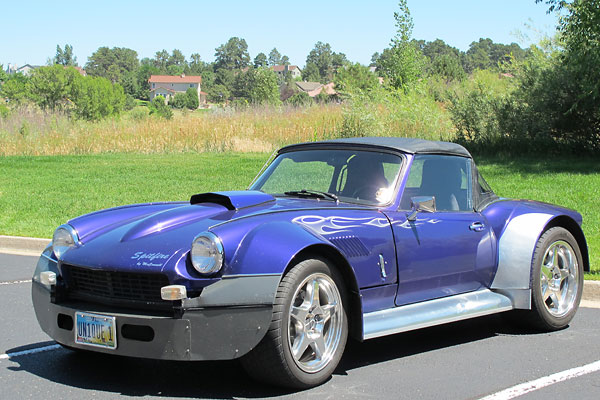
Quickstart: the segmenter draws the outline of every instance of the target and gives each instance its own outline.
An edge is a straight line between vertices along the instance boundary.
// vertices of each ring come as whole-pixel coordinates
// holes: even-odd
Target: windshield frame
[[[269,163],[263,167],[262,172],[252,181],[247,190],[256,190],[263,191],[255,187],[259,185],[262,187],[265,181],[270,177],[273,172],[272,168],[280,157],[286,154],[320,150],[333,151],[347,151],[362,152],[381,153],[394,155],[400,159],[398,170],[393,180],[388,187],[392,192],[392,194],[386,203],[376,203],[366,200],[359,200],[349,197],[339,195],[339,193],[333,193],[339,197],[339,203],[346,203],[379,208],[389,207],[395,203],[398,197],[398,192],[407,162],[406,154],[397,150],[375,146],[371,146],[347,144],[341,145],[337,144],[335,147],[327,145],[320,146],[312,145],[308,145],[305,147],[297,147],[280,149],[277,153],[275,157],[272,157]],[[275,197],[291,197],[283,193],[270,193]],[[316,198],[313,200],[323,201]]]

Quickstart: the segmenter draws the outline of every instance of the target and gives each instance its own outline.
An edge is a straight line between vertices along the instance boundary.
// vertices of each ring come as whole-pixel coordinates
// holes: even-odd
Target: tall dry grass
[[[355,96],[343,105],[331,104],[297,108],[291,106],[269,107],[254,107],[242,110],[216,108],[212,110],[176,112],[171,120],[148,115],[147,107],[138,107],[120,117],[94,122],[73,119],[63,114],[49,113],[31,106],[13,110],[7,118],[0,118],[0,156],[19,155],[54,155],[116,153],[242,152],[270,152],[286,144],[343,137],[368,136],[390,136],[413,137],[436,140],[452,140],[455,130],[449,114],[441,104],[417,91],[401,96],[381,91],[367,96]]]
[[[276,108],[255,108],[239,111],[229,109],[176,113],[172,120],[167,120],[147,115],[147,111],[143,106],[116,119],[109,119],[98,122],[91,122],[69,119],[66,115],[48,113],[32,107],[15,110],[5,119],[0,118],[0,155],[48,155],[91,154],[112,152],[127,153],[226,152],[269,152],[285,144],[330,138],[334,137],[342,121],[342,110],[338,104],[305,108],[282,107]]]

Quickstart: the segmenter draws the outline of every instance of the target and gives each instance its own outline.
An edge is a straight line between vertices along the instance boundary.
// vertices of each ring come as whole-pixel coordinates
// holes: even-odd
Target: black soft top
[[[470,153],[461,145],[454,143],[439,141],[431,141],[422,139],[393,137],[359,137],[357,138],[337,139],[324,141],[295,144],[286,146],[280,149],[279,153],[287,152],[307,148],[329,148],[344,147],[345,145],[356,146],[362,146],[381,149],[390,149],[412,154],[442,154],[462,156],[471,158]]]

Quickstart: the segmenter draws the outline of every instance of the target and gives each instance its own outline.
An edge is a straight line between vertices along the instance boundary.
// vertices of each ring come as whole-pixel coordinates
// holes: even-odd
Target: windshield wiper
[[[331,193],[314,190],[303,189],[299,191],[290,191],[284,192],[285,195],[292,196],[311,198],[316,198],[323,199],[327,198],[337,202],[340,200],[337,195]]]

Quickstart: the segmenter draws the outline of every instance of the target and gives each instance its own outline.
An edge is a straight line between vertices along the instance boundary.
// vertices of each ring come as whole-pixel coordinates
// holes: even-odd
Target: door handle
[[[469,227],[469,229],[476,232],[480,232],[484,230],[485,229],[485,225],[481,222],[473,222]]]

